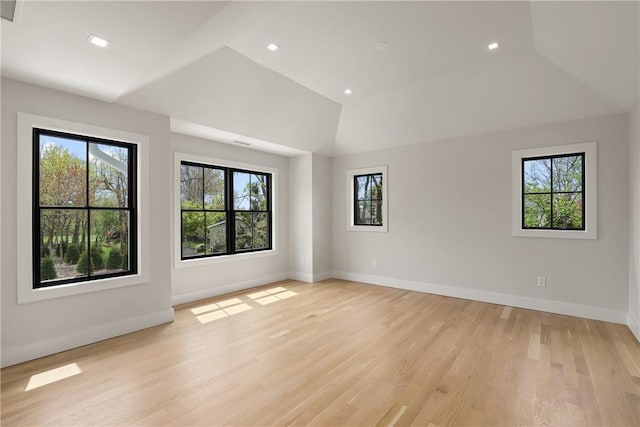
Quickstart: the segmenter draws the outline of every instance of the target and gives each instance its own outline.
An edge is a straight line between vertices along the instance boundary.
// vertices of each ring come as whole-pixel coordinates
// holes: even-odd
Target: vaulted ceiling
[[[168,115],[175,131],[232,143],[235,139],[250,142],[254,148],[292,155],[308,150],[336,155],[626,111],[639,101],[639,2],[261,2],[177,2],[19,1],[15,22],[2,21],[2,75],[8,77]],[[112,42],[103,50],[87,43],[88,34],[96,34]],[[499,40],[500,48],[490,52],[487,44]],[[271,42],[281,47],[275,53],[265,47]]]

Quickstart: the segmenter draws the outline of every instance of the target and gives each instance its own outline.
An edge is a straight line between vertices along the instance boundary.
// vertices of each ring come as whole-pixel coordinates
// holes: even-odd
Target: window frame
[[[353,176],[353,207],[354,227],[370,226],[381,227],[384,225],[384,220],[379,224],[369,223],[371,224],[357,222],[358,213],[359,209],[359,202],[361,201],[358,197],[358,189],[356,185],[358,178],[365,177],[369,177],[380,176],[383,186],[384,184],[384,177],[382,173],[371,173],[367,174],[359,174]],[[374,200],[384,202],[384,192],[382,192],[382,198],[378,198],[374,199],[370,196],[368,199],[362,200],[372,203]]]
[[[198,267],[228,262],[246,261],[251,259],[274,256],[279,254],[278,215],[278,169],[261,165],[251,164],[180,152],[174,152],[174,161],[173,178],[174,186],[173,207],[174,217],[172,234],[173,238],[174,268],[179,269]],[[207,165],[219,169],[234,169],[241,172],[247,172],[270,175],[270,224],[271,228],[269,233],[270,243],[270,249],[247,250],[240,251],[230,254],[213,254],[204,256],[190,257],[182,259],[182,253],[181,192],[181,166],[182,162]],[[228,201],[232,193],[224,196]]]
[[[347,231],[370,232],[388,232],[388,201],[389,197],[388,190],[388,182],[387,165],[347,170],[346,176],[347,190]],[[382,225],[365,224],[356,224],[355,219],[355,214],[357,199],[355,184],[355,178],[359,176],[375,175],[382,174],[382,207],[381,211]]]
[[[271,195],[272,177],[271,173],[253,170],[242,169],[198,162],[183,160],[180,165],[199,167],[203,168],[203,174],[205,168],[224,171],[224,202],[225,206],[223,210],[210,209],[206,209],[204,203],[204,197],[205,191],[203,185],[203,205],[202,209],[184,209],[180,205],[180,257],[181,261],[222,256],[227,256],[246,253],[259,252],[272,250],[272,209]],[[182,243],[184,236],[182,224],[183,212],[201,212],[206,214],[208,212],[224,212],[226,216],[226,221],[225,225],[226,233],[226,252],[198,255],[185,257]],[[233,201],[234,173],[245,173],[251,175],[263,175],[267,177],[267,187],[266,192],[267,210],[241,210],[235,209]],[[243,213],[266,213],[268,220],[268,243],[266,248],[237,249],[236,244],[235,224],[236,224],[235,213]]]
[[[17,211],[18,215],[17,232],[18,239],[16,248],[18,256],[17,273],[17,294],[18,304],[22,304],[51,299],[147,283],[150,279],[149,265],[150,261],[149,221],[142,221],[142,218],[149,218],[149,161],[148,154],[149,136],[110,128],[100,127],[72,121],[17,112],[17,143],[19,147],[17,157]],[[137,222],[137,234],[135,243],[137,247],[137,273],[124,276],[102,277],[92,280],[33,289],[33,193],[33,128],[76,134],[94,138],[120,141],[137,145],[137,157],[136,166],[137,174],[136,189],[138,206],[135,218],[129,220]]]
[[[130,221],[129,234],[129,242],[134,242],[134,245],[128,244],[129,270],[120,272],[92,276],[90,268],[86,276],[73,278],[59,279],[49,282],[42,282],[40,275],[41,264],[39,235],[33,231],[41,229],[41,211],[46,210],[81,210],[87,212],[87,231],[89,250],[88,256],[90,257],[91,215],[91,210],[112,211],[123,210],[129,212],[129,218],[137,218],[137,148],[136,144],[91,136],[40,128],[33,128],[33,144],[32,149],[33,169],[32,197],[33,201],[32,222],[32,261],[33,289],[39,289],[77,283],[83,283],[116,277],[128,276],[137,274],[137,254],[138,250],[137,239],[137,221]],[[64,138],[85,143],[87,155],[85,177],[85,206],[79,207],[56,207],[40,205],[40,160],[39,156],[40,140],[41,135]],[[94,143],[125,148],[129,149],[127,179],[127,206],[114,208],[94,206],[90,204],[89,174],[89,143]]]
[[[597,239],[597,143],[593,141],[582,143],[518,150],[512,151],[512,235],[518,237],[531,237],[577,239]],[[533,228],[524,226],[524,164],[525,160],[550,159],[583,154],[582,192],[583,196],[583,229],[563,229],[550,227],[546,228]],[[557,193],[551,188],[549,194]]]
[[[521,168],[522,174],[521,183],[522,187],[521,192],[521,200],[522,204],[521,215],[521,228],[529,230],[564,230],[585,231],[586,218],[584,208],[587,204],[586,198],[585,177],[585,152],[570,153],[522,158],[522,163]],[[565,229],[553,226],[554,200],[554,195],[561,194],[578,194],[582,194],[583,208],[581,226],[577,228],[571,228]],[[581,161],[581,191],[554,191],[553,173],[554,174],[553,168],[554,160],[568,157],[580,157]],[[551,199],[550,204],[550,212],[551,226],[547,227],[527,227],[525,224],[525,199],[527,195],[549,195]],[[540,160],[549,160],[551,165],[550,174],[550,192],[529,193],[525,191],[525,162],[530,161],[537,161]]]

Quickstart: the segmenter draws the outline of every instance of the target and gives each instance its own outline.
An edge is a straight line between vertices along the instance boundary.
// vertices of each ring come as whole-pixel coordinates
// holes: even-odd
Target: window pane
[[[86,142],[45,135],[40,135],[39,146],[39,165],[40,173],[39,182],[40,206],[77,207],[86,207]]]
[[[267,211],[267,176],[262,174],[251,174],[251,210]]]
[[[127,148],[111,145],[89,143],[89,194],[91,206],[110,207],[127,207],[128,201],[128,163],[129,151]]]
[[[569,156],[567,157],[559,157],[553,159],[553,190],[560,192],[569,192],[582,191],[582,181],[583,175],[582,160],[582,156]]]
[[[381,199],[379,200],[373,200],[371,203],[370,213],[371,215],[371,223],[374,225],[382,225],[382,201]]]
[[[371,203],[368,199],[364,201],[358,201],[357,204],[356,216],[355,220],[355,224],[364,225],[370,225],[372,216],[371,213]]]
[[[582,229],[583,225],[583,202],[581,193],[571,193],[567,194],[553,194],[553,227],[560,229]]]
[[[380,200],[383,198],[382,189],[382,174],[373,174],[375,175],[371,175],[372,179],[372,185],[371,198]]]
[[[81,253],[85,252],[88,243],[87,222],[87,215],[85,210],[43,209],[40,213],[40,270],[41,282],[82,277],[86,276],[86,271],[78,271],[78,264]]]
[[[226,243],[227,239],[226,232],[226,213],[218,212],[213,213],[208,211],[205,215],[206,217],[207,239],[207,245],[205,249],[205,254],[215,254],[226,253]]]
[[[204,201],[205,209],[218,210],[225,210],[224,175],[224,171],[219,169],[204,168]]]
[[[369,199],[371,192],[371,175],[366,175],[362,176],[355,176],[355,182],[357,198],[359,200]]]
[[[198,166],[185,165],[181,165],[181,209],[201,209],[203,206],[203,168]]]
[[[234,172],[234,209],[239,210],[250,210],[250,174],[241,172]]]
[[[92,275],[109,274],[116,273],[129,270],[129,259],[128,255],[129,243],[129,230],[130,226],[129,217],[129,212],[124,210],[90,210],[90,221],[91,225],[89,255],[90,260],[89,264]]]
[[[253,238],[254,236],[253,245],[253,249],[263,249],[268,248],[269,244],[269,223],[268,219],[269,217],[267,213],[253,213]]]
[[[244,250],[251,249],[253,244],[252,231],[252,213],[235,213],[235,230],[236,250]]]
[[[547,228],[551,226],[551,195],[535,194],[524,196],[524,228]]]
[[[524,189],[526,193],[531,193],[550,192],[551,186],[551,159],[540,159],[536,160],[524,160]]]
[[[182,212],[182,256],[186,258],[204,254],[205,252],[205,214],[202,212]]]

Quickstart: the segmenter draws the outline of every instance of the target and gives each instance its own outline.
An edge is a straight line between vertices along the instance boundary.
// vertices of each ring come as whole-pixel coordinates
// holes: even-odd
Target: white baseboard
[[[291,275],[288,273],[281,273],[270,276],[265,276],[245,281],[223,285],[212,288],[191,292],[174,295],[172,297],[172,305],[177,305],[196,301],[238,291],[248,289],[257,286],[288,279]]]
[[[627,323],[626,323],[628,327],[639,342],[640,342],[640,321],[634,317],[631,313],[627,313]]]
[[[389,287],[447,296],[521,308],[579,317],[621,324],[627,324],[628,316],[626,312],[599,307],[520,296],[497,292],[428,283],[379,276],[337,271],[332,274],[336,278]]]
[[[21,346],[2,348],[2,355],[1,366],[4,367],[13,365],[46,356],[111,338],[173,321],[174,317],[174,311],[172,308],[165,311],[153,313],[109,323],[86,329],[66,335]]]
[[[307,283],[313,283],[314,281],[314,275],[311,273],[293,272],[289,272],[288,277],[289,279],[294,280],[301,281]]]
[[[333,272],[331,271],[327,271],[329,272],[322,272],[313,274],[313,281],[314,283],[333,278],[335,277]]]

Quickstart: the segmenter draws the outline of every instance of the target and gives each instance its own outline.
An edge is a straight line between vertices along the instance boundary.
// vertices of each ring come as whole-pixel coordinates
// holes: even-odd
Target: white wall
[[[290,242],[290,268],[291,278],[308,282],[313,282],[313,220],[312,215],[313,211],[312,200],[312,153],[289,158],[290,174],[289,190],[290,204],[289,238]]]
[[[174,316],[171,308],[169,235],[166,231],[170,225],[170,203],[165,194],[170,182],[167,171],[170,167],[169,130],[168,118],[138,110],[93,100],[7,79],[2,79],[2,207],[2,274],[1,278],[2,332],[2,366],[11,364],[70,348],[171,320]],[[151,217],[142,219],[150,224],[150,281],[144,284],[17,305],[17,257],[31,254],[16,254],[17,239],[30,239],[31,236],[18,236],[16,230],[19,219],[15,208],[6,210],[7,206],[15,207],[17,197],[30,197],[29,192],[17,195],[17,151],[29,148],[17,146],[17,111],[147,135],[150,139],[149,155],[151,188],[149,196]]]
[[[630,221],[629,244],[629,287],[628,291],[629,307],[629,316],[627,323],[640,342],[640,104],[637,104],[633,110],[629,113],[629,180],[630,184],[629,193],[630,208],[629,213]]]
[[[331,264],[331,208],[332,204],[331,183],[331,158],[315,153],[312,156],[312,189],[313,255],[313,280],[314,282],[330,278],[332,269]]]
[[[626,323],[628,287],[628,135],[627,114],[622,114],[402,147],[335,158],[333,164],[332,264],[339,277],[457,296],[535,308]],[[573,240],[512,237],[511,232],[511,154],[514,149],[558,145],[598,140],[598,240]],[[388,164],[389,233],[347,232],[345,170]],[[547,288],[536,287],[537,276],[547,276]],[[374,267],[373,259],[380,260],[379,267]]]
[[[188,262],[189,268],[172,268],[171,274],[173,287],[173,303],[182,303],[284,279],[288,278],[289,255],[289,159],[285,157],[173,133],[171,133],[171,152],[187,153],[217,159],[277,169],[277,203],[275,211],[277,224],[277,234],[274,238],[274,247],[277,251],[276,255],[240,256],[231,257],[228,261],[211,263],[209,259]],[[172,251],[179,251],[179,242],[172,241]],[[179,196],[170,193],[165,196],[176,201]]]

